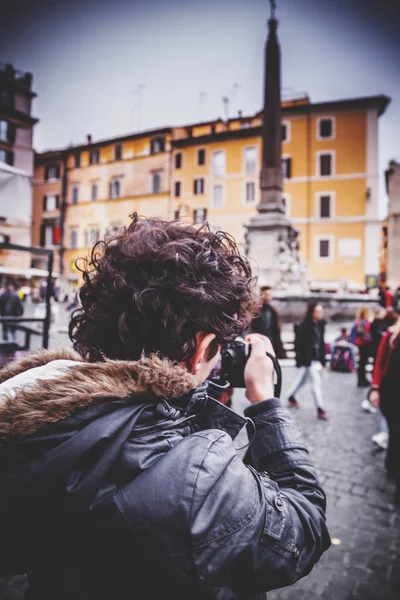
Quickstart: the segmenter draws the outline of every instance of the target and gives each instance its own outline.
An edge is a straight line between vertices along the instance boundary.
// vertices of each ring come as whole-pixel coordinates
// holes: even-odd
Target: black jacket
[[[318,340],[319,341],[316,356],[314,350],[315,338],[314,325],[313,321],[305,318],[300,324],[295,326],[295,342],[296,364],[297,367],[310,366],[313,360],[318,360],[324,367],[326,363],[325,334],[325,330],[326,322],[322,320],[316,324],[319,333]]]
[[[243,463],[235,450],[234,439],[246,420],[212,398],[221,389],[208,383],[190,392],[191,375],[155,357],[134,363],[118,362],[69,365],[54,376],[55,363],[48,363],[53,378],[23,385],[20,379],[8,380],[0,411],[0,436],[4,444],[0,452],[0,570],[12,573],[28,573],[31,586],[29,600],[106,600],[172,598],[176,600],[239,600],[262,597],[256,594],[291,584],[308,573],[331,543],[325,522],[325,496],[296,424],[278,400],[271,399],[248,408],[250,435],[254,438]],[[15,397],[5,407],[4,396],[10,394],[10,381]],[[167,399],[173,389],[179,391],[179,397]],[[39,416],[43,425],[36,429]]]
[[[259,314],[253,320],[251,324],[251,333],[258,333],[267,336],[270,340],[274,349],[276,356],[281,359],[286,357],[286,355],[281,338],[281,331],[278,314],[275,308],[268,303],[264,303]]]

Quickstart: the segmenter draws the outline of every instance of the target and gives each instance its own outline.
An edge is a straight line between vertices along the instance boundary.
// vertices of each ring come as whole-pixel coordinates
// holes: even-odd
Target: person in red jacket
[[[383,338],[379,346],[377,357],[375,363],[370,400],[373,405],[380,408],[388,423],[389,429],[389,443],[386,458],[385,465],[389,475],[394,475],[396,482],[395,502],[400,505],[400,402],[399,397],[400,375],[400,319],[394,327],[389,330]]]

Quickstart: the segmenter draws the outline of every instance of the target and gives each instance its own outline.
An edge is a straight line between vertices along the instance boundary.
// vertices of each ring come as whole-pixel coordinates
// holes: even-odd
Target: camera
[[[245,388],[244,372],[246,364],[251,352],[251,345],[243,339],[239,337],[233,342],[222,349],[220,358],[217,364],[210,374],[209,379],[218,385],[224,385],[227,381],[234,388]],[[273,361],[275,372],[275,397],[279,398],[281,392],[282,380],[281,368],[276,358],[267,352],[266,355]]]
[[[235,341],[222,349],[220,358],[216,366],[211,373],[209,379],[220,386],[229,381],[231,387],[238,388],[245,388],[244,373],[245,366],[250,354],[250,344],[241,338],[237,338]]]

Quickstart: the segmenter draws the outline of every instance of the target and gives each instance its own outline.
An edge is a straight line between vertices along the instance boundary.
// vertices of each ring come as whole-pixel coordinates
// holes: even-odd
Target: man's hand
[[[380,405],[380,394],[379,390],[375,389],[372,389],[369,396],[369,400],[373,407],[378,408]]]
[[[246,365],[244,373],[244,377],[246,385],[246,398],[253,404],[274,397],[274,366],[270,358],[266,357],[266,352],[275,355],[271,342],[268,338],[259,334],[251,334],[246,337],[246,341],[250,343],[251,347],[251,353]]]

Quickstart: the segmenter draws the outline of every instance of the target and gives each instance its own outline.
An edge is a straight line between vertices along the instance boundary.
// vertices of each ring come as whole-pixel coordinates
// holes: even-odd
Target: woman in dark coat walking
[[[321,305],[317,303],[311,303],[308,307],[305,319],[296,328],[295,342],[296,358],[296,366],[300,368],[300,372],[289,393],[288,403],[290,407],[298,408],[299,404],[295,394],[305,385],[309,379],[312,387],[312,393],[317,411],[317,417],[322,420],[327,420],[327,416],[324,405],[321,389],[321,370],[326,365],[325,348],[325,322],[323,319],[323,309]]]

